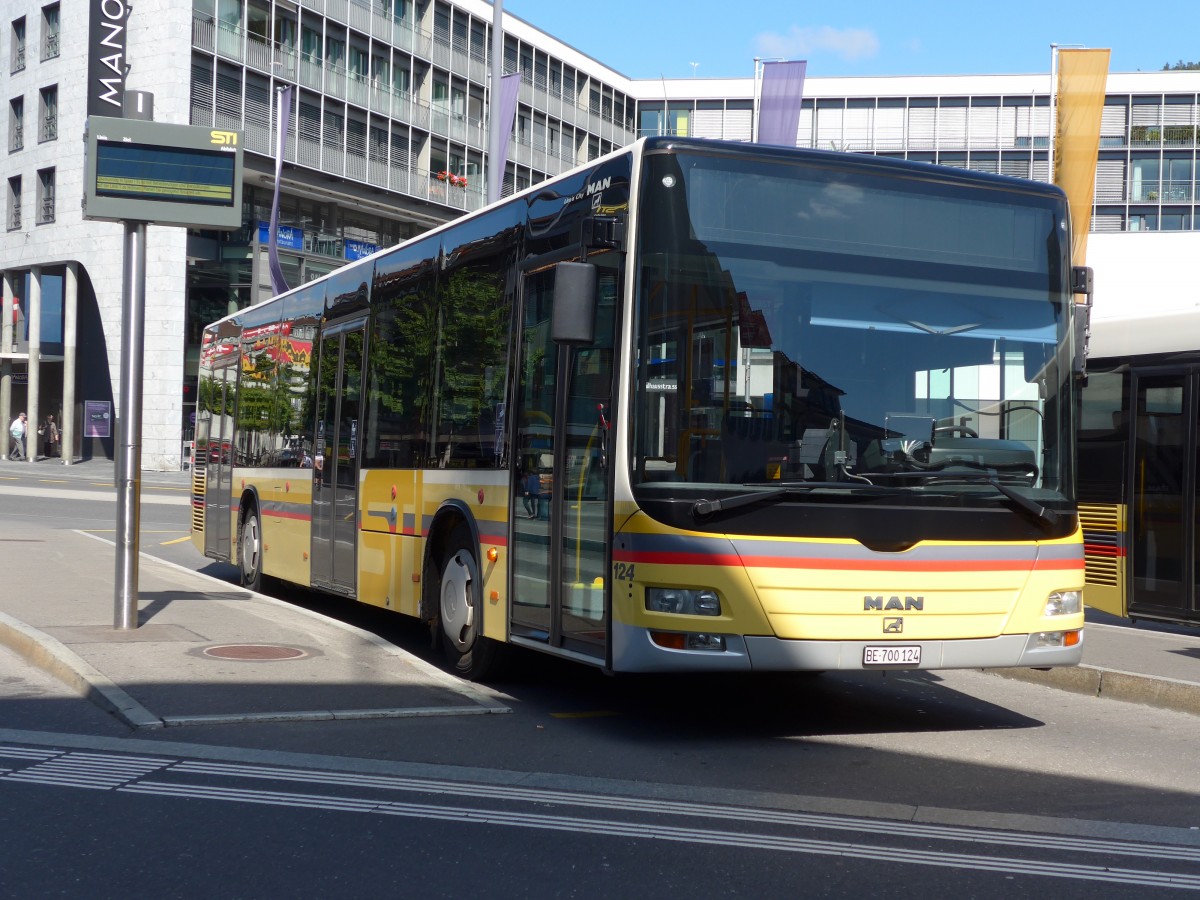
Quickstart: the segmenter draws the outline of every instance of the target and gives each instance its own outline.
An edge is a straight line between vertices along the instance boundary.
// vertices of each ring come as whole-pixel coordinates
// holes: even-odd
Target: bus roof
[[[1093,318],[1090,324],[1089,357],[1093,359],[1123,359],[1128,357],[1167,353],[1200,352],[1200,305],[1133,317],[1111,318]]]
[[[450,220],[395,245],[381,248],[371,255],[356,261],[351,265],[372,265],[375,259],[405,245],[429,239],[463,222],[485,214],[493,209],[518,199],[534,196],[559,179],[568,178],[631,152],[635,154],[684,152],[737,157],[750,157],[807,162],[817,166],[873,172],[883,175],[903,174],[919,179],[1052,197],[1065,201],[1065,195],[1060,188],[1052,184],[973,170],[868,154],[709,139],[666,136],[649,136],[577,166],[550,179],[537,183],[464,215]],[[342,267],[313,280],[293,287],[271,299],[277,299],[336,276]],[[244,309],[224,316],[212,324],[238,318],[246,313]]]

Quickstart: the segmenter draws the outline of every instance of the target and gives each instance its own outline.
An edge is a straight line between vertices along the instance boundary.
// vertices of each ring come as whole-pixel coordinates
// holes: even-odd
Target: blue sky
[[[604,0],[590,5],[571,0],[502,0],[503,8],[622,73],[635,78],[751,77],[754,58],[806,59],[808,76],[1030,73],[1050,70],[1051,44],[1111,48],[1111,72],[1154,71],[1180,60],[1200,60],[1200,2],[1176,0],[1150,5],[1102,0],[1057,2],[1014,0],[999,4],[897,2],[877,0],[812,3],[778,0]]]

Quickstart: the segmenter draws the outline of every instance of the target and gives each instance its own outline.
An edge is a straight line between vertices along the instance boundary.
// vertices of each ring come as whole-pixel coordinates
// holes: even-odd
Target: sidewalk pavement
[[[35,525],[25,518],[0,520],[0,643],[137,729],[200,724],[492,714],[510,711],[485,690],[452,676],[364,630],[143,553],[138,564],[139,628],[116,630],[115,547],[110,541],[79,531]],[[94,482],[112,479],[112,465],[65,468]],[[13,475],[13,467],[28,464],[0,462],[0,477]],[[143,484],[142,503],[154,503],[153,488]],[[61,478],[60,470],[46,470],[45,477]],[[180,502],[178,491],[163,500]]]
[[[139,558],[139,628],[115,629],[115,547],[109,541],[81,532],[0,520],[0,571],[5,572],[0,600],[0,642],[137,728],[236,722],[479,714],[509,711],[484,689],[455,678],[359,628],[144,554]],[[995,669],[996,674],[1094,696],[1128,701],[1200,715],[1200,629],[1133,623],[1089,610],[1082,666],[1063,670]],[[45,460],[34,463],[0,461],[0,480],[34,469],[40,479],[76,478],[112,483],[113,462],[99,459],[70,466]],[[143,473],[142,502],[154,503],[154,486],[174,487],[173,503],[190,473]]]

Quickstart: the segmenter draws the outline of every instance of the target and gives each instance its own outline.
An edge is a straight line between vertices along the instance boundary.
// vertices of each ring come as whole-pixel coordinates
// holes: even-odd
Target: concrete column
[[[64,348],[62,414],[60,424],[61,454],[63,465],[71,465],[74,461],[76,441],[75,392],[77,340],[78,276],[78,263],[71,262],[66,265],[63,294],[63,338]]]
[[[36,460],[40,449],[40,443],[37,429],[41,423],[41,416],[39,411],[40,369],[41,280],[41,266],[35,266],[30,268],[29,295],[26,312],[29,338],[29,349],[27,365],[28,375],[28,390],[27,405],[28,423],[26,439],[26,459],[31,463]]]
[[[8,459],[11,440],[8,434],[8,428],[13,418],[12,407],[12,362],[7,354],[11,354],[13,345],[13,283],[14,273],[5,269],[3,273],[3,300],[0,325],[0,425],[3,429],[3,433],[0,437],[0,459]]]

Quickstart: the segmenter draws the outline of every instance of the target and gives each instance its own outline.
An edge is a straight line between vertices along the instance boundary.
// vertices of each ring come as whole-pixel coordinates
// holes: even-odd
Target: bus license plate
[[[863,666],[916,666],[920,664],[921,658],[921,645],[905,645],[901,646],[868,646],[863,649]]]

